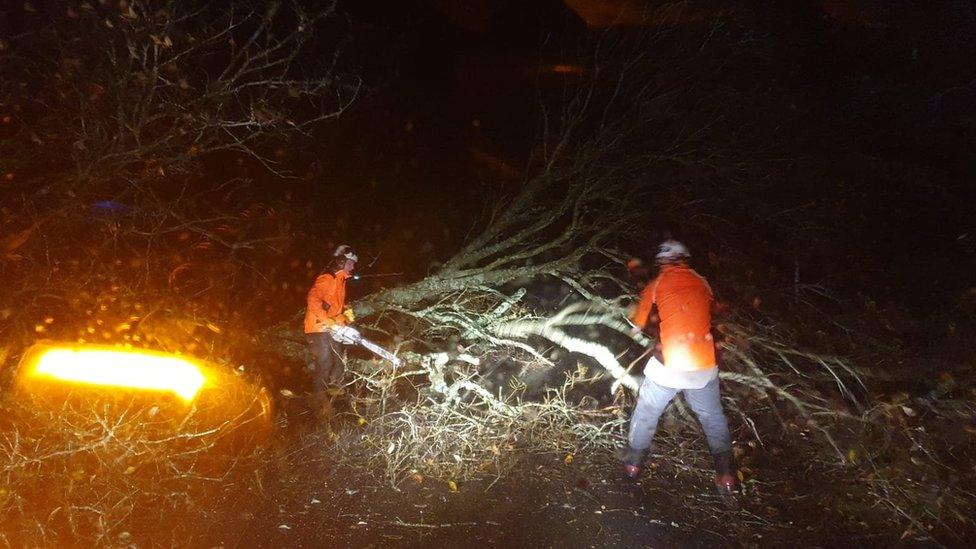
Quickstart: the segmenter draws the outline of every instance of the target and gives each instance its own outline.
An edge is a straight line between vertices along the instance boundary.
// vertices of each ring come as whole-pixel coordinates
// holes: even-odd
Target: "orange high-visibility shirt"
[[[318,276],[314,284],[307,294],[307,305],[304,323],[304,333],[313,333],[325,331],[329,327],[337,324],[342,325],[347,324],[347,318],[343,315],[346,291],[345,284],[349,276],[345,270],[341,270],[335,273],[326,273]]]
[[[685,371],[699,370],[715,366],[715,353],[711,327],[710,307],[713,298],[711,289],[706,280],[685,264],[662,265],[660,274],[646,286],[641,295],[641,300],[631,321],[643,329],[653,306],[657,305],[660,322],[660,337],[665,367]]]

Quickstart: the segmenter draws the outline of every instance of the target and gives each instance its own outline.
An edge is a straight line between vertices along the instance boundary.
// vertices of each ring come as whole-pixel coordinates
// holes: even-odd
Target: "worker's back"
[[[666,367],[681,370],[695,370],[709,368],[715,365],[715,357],[713,339],[711,333],[711,316],[710,311],[712,295],[709,285],[702,277],[684,263],[663,265],[660,274],[652,283],[653,301],[657,305],[660,322],[660,339]]]

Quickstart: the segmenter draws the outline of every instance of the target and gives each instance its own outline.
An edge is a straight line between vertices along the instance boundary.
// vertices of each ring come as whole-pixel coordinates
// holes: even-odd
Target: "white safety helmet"
[[[337,258],[344,258],[358,263],[358,257],[353,250],[351,246],[343,244],[337,247],[333,255]]]
[[[683,261],[691,256],[690,252],[686,246],[680,242],[672,239],[668,239],[660,244],[655,259],[656,263],[661,264]]]

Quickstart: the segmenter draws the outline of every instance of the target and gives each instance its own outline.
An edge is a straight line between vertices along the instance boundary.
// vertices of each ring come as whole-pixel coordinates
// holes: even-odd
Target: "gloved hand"
[[[347,320],[351,323],[355,321],[355,315],[352,309],[350,308],[346,308],[343,312],[343,314]]]
[[[330,318],[327,317],[316,321],[317,326],[319,327],[321,331],[327,330],[336,325],[336,322]]]

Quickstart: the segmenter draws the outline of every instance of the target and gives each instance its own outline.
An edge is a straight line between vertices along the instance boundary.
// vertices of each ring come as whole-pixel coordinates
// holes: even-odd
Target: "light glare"
[[[691,371],[696,369],[695,363],[688,349],[683,345],[675,349],[672,349],[666,358],[668,367],[678,371]]]
[[[173,392],[186,402],[192,401],[207,378],[198,366],[183,358],[155,353],[130,350],[51,348],[41,353],[28,373],[28,377],[39,379],[49,379],[86,384],[145,390]]]

